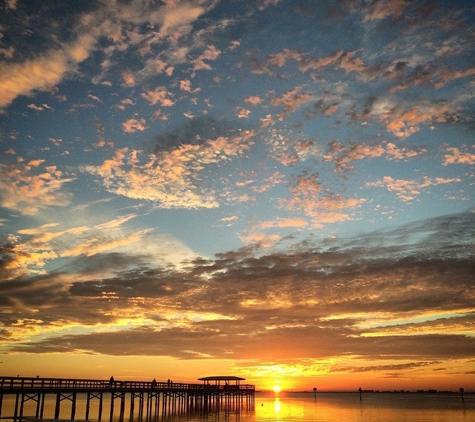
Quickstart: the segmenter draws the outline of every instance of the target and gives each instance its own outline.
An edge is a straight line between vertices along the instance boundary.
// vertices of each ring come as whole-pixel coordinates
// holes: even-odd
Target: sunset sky
[[[262,388],[338,390],[369,389],[475,389],[475,0],[80,0],[1,0],[0,13],[0,375],[145,380],[151,379],[190,382],[211,375],[237,375]]]

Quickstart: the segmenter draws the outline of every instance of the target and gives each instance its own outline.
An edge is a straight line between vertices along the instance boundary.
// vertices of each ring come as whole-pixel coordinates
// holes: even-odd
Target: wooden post
[[[36,411],[35,416],[37,420],[39,418],[41,402],[41,394],[39,393],[38,392],[37,397]]]
[[[103,394],[101,391],[100,395],[99,406],[98,417],[98,421],[100,422],[102,418],[103,402]]]
[[[362,388],[360,387],[358,391],[359,391],[359,400],[362,401]]]
[[[460,390],[462,401],[463,403],[464,401],[464,388],[462,387],[461,386]]]
[[[43,419],[44,414],[45,400],[46,393],[43,392],[41,395],[41,403],[39,419]]]
[[[87,420],[89,419],[90,403],[90,397],[91,393],[89,391],[87,392],[86,405],[85,420]]]
[[[76,407],[76,392],[73,392],[72,395],[71,402],[72,400],[71,411],[71,420],[73,420],[75,419]]]
[[[120,421],[122,422],[124,420],[125,402],[125,392],[122,392],[121,395],[121,399],[120,416]]]
[[[113,390],[111,393],[110,414],[110,422],[114,421],[113,420],[114,408],[114,404],[115,394]]]
[[[313,389],[314,395],[315,400],[317,396],[317,389],[315,386]]]
[[[133,421],[134,410],[135,398],[135,393],[132,392],[131,395],[130,409],[129,420],[132,421]]]
[[[150,414],[151,402],[150,404],[151,397],[151,393],[149,392],[147,392],[146,407],[146,420],[148,421],[150,418]]]
[[[60,409],[61,398],[61,394],[59,391],[56,396],[55,414],[54,419],[59,419]]]
[[[15,405],[14,416],[14,420],[16,420],[18,416],[18,407],[19,397],[19,393],[16,394]]]
[[[140,392],[139,401],[139,416],[138,414],[139,421],[142,421],[143,415],[143,404],[144,402],[143,391]]]
[[[25,398],[25,394],[23,393],[22,392],[20,407],[20,420],[22,419],[23,415],[23,411]]]

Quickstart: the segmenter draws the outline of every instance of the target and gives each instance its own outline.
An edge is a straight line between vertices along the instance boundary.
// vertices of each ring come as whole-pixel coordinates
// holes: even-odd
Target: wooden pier
[[[98,413],[92,420],[145,421],[155,421],[161,418],[174,415],[212,412],[254,410],[255,385],[239,383],[245,379],[237,377],[217,376],[201,378],[202,384],[177,383],[169,381],[162,382],[130,381],[106,380],[48,378],[0,377],[0,418],[19,420],[28,418],[45,419],[65,419],[61,404],[65,401],[70,402],[70,408],[66,418],[91,420],[91,408],[93,404]],[[11,404],[9,414],[4,415],[5,399],[15,400]],[[30,413],[25,415],[27,406]],[[84,417],[79,413],[82,408]]]

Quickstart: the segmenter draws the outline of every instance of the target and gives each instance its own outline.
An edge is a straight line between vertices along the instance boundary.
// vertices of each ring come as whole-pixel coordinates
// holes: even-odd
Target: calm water
[[[360,402],[358,393],[318,393],[315,400],[313,393],[290,393],[277,396],[273,394],[256,393],[254,410],[247,410],[212,413],[204,415],[194,415],[166,417],[159,417],[158,421],[193,422],[215,421],[220,422],[361,422],[374,422],[378,421],[391,422],[475,422],[475,395],[466,395],[463,403],[459,394],[371,393],[364,393]],[[13,401],[4,398],[2,413],[3,419],[12,414]],[[81,421],[85,414],[85,400],[79,400],[77,408],[76,420]],[[63,403],[61,407],[61,419],[67,420],[71,407],[69,403]],[[45,418],[51,418],[54,413],[54,400],[46,403]],[[35,415],[35,403],[26,402],[24,416]],[[91,406],[90,420],[93,422],[98,413],[95,406]],[[108,422],[107,404],[104,408],[103,422]]]
[[[310,392],[309,394],[291,394],[278,397],[256,398],[255,414],[249,419],[239,419],[243,421],[267,421],[338,422],[370,422],[374,421],[397,422],[442,422],[475,421],[475,396],[465,397],[464,404],[459,395],[443,395],[383,393],[364,394],[360,403],[358,393],[318,393],[316,400]]]

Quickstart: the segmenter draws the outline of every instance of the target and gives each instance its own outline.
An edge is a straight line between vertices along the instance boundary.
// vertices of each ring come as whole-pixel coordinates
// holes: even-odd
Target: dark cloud
[[[242,322],[233,322],[226,324],[220,330],[198,325],[192,329],[176,328],[157,330],[146,327],[107,333],[98,333],[86,335],[66,336],[45,340],[35,343],[15,345],[12,350],[33,353],[44,353],[56,350],[67,352],[90,352],[108,355],[127,355],[172,356],[182,359],[193,357],[198,358],[269,359],[285,359],[289,360],[308,359],[320,359],[337,356],[342,357],[349,354],[372,359],[455,359],[472,357],[475,339],[461,335],[428,335],[369,337],[359,337],[343,332],[318,327],[304,328],[295,327],[275,329],[267,329],[256,323],[243,329]]]
[[[208,116],[198,117],[175,129],[167,132],[156,135],[151,142],[151,149],[155,154],[184,145],[199,145],[204,143],[208,140],[213,140],[219,137],[229,137],[237,134],[243,127],[241,121],[239,123],[224,119],[219,119]]]
[[[400,364],[377,365],[357,367],[335,367],[334,370],[340,372],[358,372],[381,371],[398,371],[411,369],[423,367],[432,366],[440,364],[440,361],[433,361],[429,362],[423,361],[425,362],[416,362]]]
[[[469,240],[473,234],[473,214],[469,212],[418,222],[404,227],[370,233],[334,245],[330,248],[317,247],[279,253],[254,256],[249,248],[220,254],[214,259],[190,261],[185,269],[138,267],[126,270],[119,266],[114,277],[95,279],[87,269],[81,278],[89,274],[88,280],[66,282],[66,275],[37,277],[27,281],[13,281],[0,283],[0,294],[11,313],[4,323],[8,333],[20,318],[41,319],[43,325],[61,323],[77,323],[86,327],[94,324],[111,322],[120,316],[141,315],[156,324],[127,330],[55,337],[38,342],[12,345],[11,350],[44,353],[51,351],[78,351],[119,355],[136,354],[173,356],[184,359],[192,357],[215,358],[266,359],[284,357],[291,359],[354,355],[377,359],[442,359],[465,358],[473,354],[475,339],[465,334],[451,334],[450,327],[456,327],[459,333],[474,326],[474,315],[466,313],[475,300],[473,291],[475,261]],[[428,311],[460,315],[431,321],[385,325],[385,319],[407,319]],[[160,315],[160,309],[184,315],[178,327]],[[386,365],[375,370],[401,370],[409,367]],[[365,323],[373,315],[380,315],[378,326]],[[186,312],[201,315],[213,314],[212,318],[187,316]],[[108,255],[106,261],[112,263],[118,256]]]

